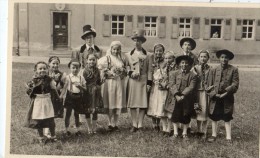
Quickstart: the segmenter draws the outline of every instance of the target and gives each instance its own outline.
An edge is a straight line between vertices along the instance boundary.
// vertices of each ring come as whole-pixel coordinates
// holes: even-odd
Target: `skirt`
[[[198,91],[199,103],[199,107],[201,108],[201,112],[198,114],[197,115],[196,119],[200,121],[206,121],[208,116],[208,107],[209,109],[208,104],[208,99],[207,95],[205,91]]]
[[[130,108],[147,108],[148,106],[148,98],[146,84],[147,86],[147,75],[142,75],[141,74],[140,79],[135,79],[129,78],[128,82],[127,93],[127,107]]]
[[[164,112],[164,108],[165,104],[168,91],[166,90],[159,90],[158,85],[154,85],[151,91],[150,97],[149,100],[149,105],[147,113],[148,116],[156,117],[159,118],[165,116]]]

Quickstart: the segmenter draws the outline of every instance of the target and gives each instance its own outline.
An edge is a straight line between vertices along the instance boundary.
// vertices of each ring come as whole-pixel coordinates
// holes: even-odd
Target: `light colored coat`
[[[147,108],[148,106],[147,84],[148,81],[152,81],[152,74],[153,67],[152,69],[153,58],[153,54],[148,52],[143,49],[143,55],[146,57],[144,58],[142,66],[139,62],[136,57],[135,50],[133,50],[130,52],[125,54],[127,63],[127,68],[128,72],[139,72],[140,74],[139,78],[138,79],[134,79],[130,77],[129,77],[127,89],[127,106],[130,108]]]

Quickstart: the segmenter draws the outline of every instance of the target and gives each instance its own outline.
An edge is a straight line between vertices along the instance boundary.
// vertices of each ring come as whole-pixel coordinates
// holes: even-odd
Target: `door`
[[[68,46],[68,13],[62,13],[54,12],[53,15],[53,43],[54,49],[61,48],[67,48]]]

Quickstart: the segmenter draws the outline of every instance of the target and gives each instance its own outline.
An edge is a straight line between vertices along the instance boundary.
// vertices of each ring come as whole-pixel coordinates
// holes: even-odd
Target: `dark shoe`
[[[187,131],[187,133],[192,135],[195,134],[195,130],[194,132],[191,128],[188,128]]]
[[[139,127],[137,130],[141,132],[145,129],[143,127]]]
[[[47,139],[49,138],[43,137],[41,138],[39,138],[39,142],[41,145],[45,145],[47,143]]]
[[[160,132],[160,127],[158,126],[156,126],[156,131],[159,132]]]
[[[120,131],[118,127],[119,126],[112,127],[115,128],[113,130],[117,132]]]
[[[130,132],[134,133],[138,131],[138,128],[134,127],[132,127],[130,131]]]
[[[187,134],[183,134],[185,135],[182,135],[183,140],[185,141],[189,141],[189,136],[188,138]]]
[[[199,139],[203,137],[204,135],[204,133],[200,132],[196,132],[195,136],[197,137],[195,138],[199,138]]]
[[[210,142],[215,142],[216,141],[216,137],[214,136],[212,136],[208,138],[207,141]]]
[[[230,139],[226,139],[227,146],[228,145],[232,145],[233,143],[234,142]]]
[[[169,138],[172,140],[176,140],[178,138],[178,134],[173,134],[172,137]]]
[[[65,133],[67,137],[69,137],[73,134],[72,133],[68,131]]]
[[[58,138],[57,140],[56,136],[49,138],[49,141],[53,143],[58,141]]]
[[[74,134],[79,137],[82,136],[82,133],[79,131]]]
[[[108,127],[108,131],[112,132],[114,129],[114,127],[110,125]]]

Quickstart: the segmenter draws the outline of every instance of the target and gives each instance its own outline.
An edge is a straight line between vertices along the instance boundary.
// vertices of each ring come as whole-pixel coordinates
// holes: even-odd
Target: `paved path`
[[[43,61],[47,62],[49,58],[50,57],[44,57],[28,56],[13,56],[12,62],[29,63],[36,63],[38,61]],[[260,71],[260,65],[243,65],[235,64],[233,65],[238,67],[240,71]],[[60,58],[61,62],[61,64],[68,64],[70,60],[70,58]],[[209,64],[213,66],[218,65],[216,64]]]

